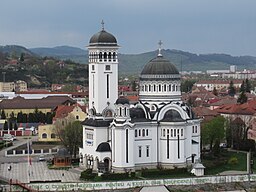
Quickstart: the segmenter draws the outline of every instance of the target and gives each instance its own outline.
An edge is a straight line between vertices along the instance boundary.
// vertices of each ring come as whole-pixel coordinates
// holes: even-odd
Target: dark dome
[[[128,99],[124,97],[119,97],[116,101],[115,105],[116,104],[123,104],[121,105],[128,104],[129,106],[130,103]]]
[[[103,142],[99,144],[96,150],[98,152],[110,152],[111,150],[109,143],[105,142]]]
[[[179,74],[179,72],[175,66],[168,60],[164,58],[162,57],[164,56],[157,56],[157,57],[148,62],[144,67],[141,73],[141,75],[151,75],[174,74]]]
[[[92,36],[89,42],[89,46],[117,46],[117,41],[115,37],[111,34],[107,32],[104,30],[101,31],[97,33]]]

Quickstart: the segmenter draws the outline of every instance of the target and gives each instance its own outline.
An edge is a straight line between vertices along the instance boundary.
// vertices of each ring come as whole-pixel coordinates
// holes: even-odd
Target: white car
[[[45,157],[43,156],[39,156],[38,161],[46,161]]]

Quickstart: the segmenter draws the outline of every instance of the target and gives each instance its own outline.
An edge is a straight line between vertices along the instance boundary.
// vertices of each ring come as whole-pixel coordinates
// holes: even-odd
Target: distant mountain
[[[35,55],[35,53],[34,53],[28,49],[22,46],[16,45],[7,45],[3,46],[0,46],[0,52],[4,53],[8,53],[9,55],[14,54],[19,57],[22,54],[20,53],[24,53],[28,55]]]
[[[84,55],[85,54],[85,50],[79,48],[68,46],[56,46],[58,47],[48,48],[35,48],[29,49],[33,52],[41,56],[49,56],[58,57],[71,56],[75,56]]]
[[[166,50],[162,50],[162,55],[173,63],[177,67],[179,71],[205,71],[210,69],[215,70],[229,69],[229,65],[236,65],[239,70],[245,69],[256,69],[256,57],[250,56],[233,56],[225,54],[196,54],[178,50],[172,50],[168,49]],[[78,48],[66,46],[59,46],[61,47],[47,48],[35,48],[30,50],[35,53],[42,56],[50,56],[57,57],[60,59],[68,59],[72,60],[76,62],[87,64],[88,62],[88,51]],[[119,54],[119,69],[120,73],[139,74],[143,68],[144,65],[157,56],[157,51],[148,52],[139,54]]]

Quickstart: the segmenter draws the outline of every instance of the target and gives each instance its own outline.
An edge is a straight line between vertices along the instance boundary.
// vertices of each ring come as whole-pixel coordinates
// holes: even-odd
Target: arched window
[[[153,88],[154,86],[154,92],[156,92],[156,85],[154,83]]]
[[[135,129],[135,137],[137,137],[137,129]]]
[[[104,52],[104,61],[107,61],[107,54],[108,53]]]
[[[57,137],[56,136],[53,132],[51,135],[52,140],[53,139]]]
[[[164,92],[166,92],[166,84],[164,84]]]
[[[165,137],[165,129],[163,129],[163,137]]]
[[[42,136],[42,138],[47,138],[47,134],[45,133],[43,133]]]
[[[143,129],[142,132],[142,137],[146,136],[145,135],[145,129]]]
[[[113,61],[116,61],[116,54],[117,53],[113,52]]]
[[[146,129],[146,136],[148,136],[149,132],[148,133],[148,129]]]
[[[122,116],[122,108],[120,106],[119,111],[119,116]]]
[[[148,86],[146,84],[145,86],[145,90],[147,93],[148,89]]]
[[[181,136],[183,136],[183,129],[181,129]]]
[[[111,52],[109,52],[108,55],[108,60],[111,61]]]
[[[178,90],[178,86],[176,84],[175,89],[177,92]]]
[[[159,85],[158,88],[159,92],[161,92],[161,85]]]
[[[127,110],[125,106],[124,111],[124,116],[127,116]]]
[[[149,85],[149,93],[151,90],[151,85]]]
[[[102,51],[101,53],[100,51],[99,56],[100,61],[102,61]]]
[[[79,116],[77,114],[76,116],[76,120],[79,120]]]
[[[139,136],[141,136],[141,130],[139,128]]]
[[[175,91],[175,85],[173,83],[172,87],[172,91]]]

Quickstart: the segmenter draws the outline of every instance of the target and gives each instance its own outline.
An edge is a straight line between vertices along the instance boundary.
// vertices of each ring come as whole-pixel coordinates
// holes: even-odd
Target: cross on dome
[[[105,24],[103,20],[101,21],[102,29],[103,31],[104,29],[104,24]]]
[[[158,44],[159,46],[158,52],[159,50],[158,56],[162,56],[161,51],[163,42],[160,40]]]

